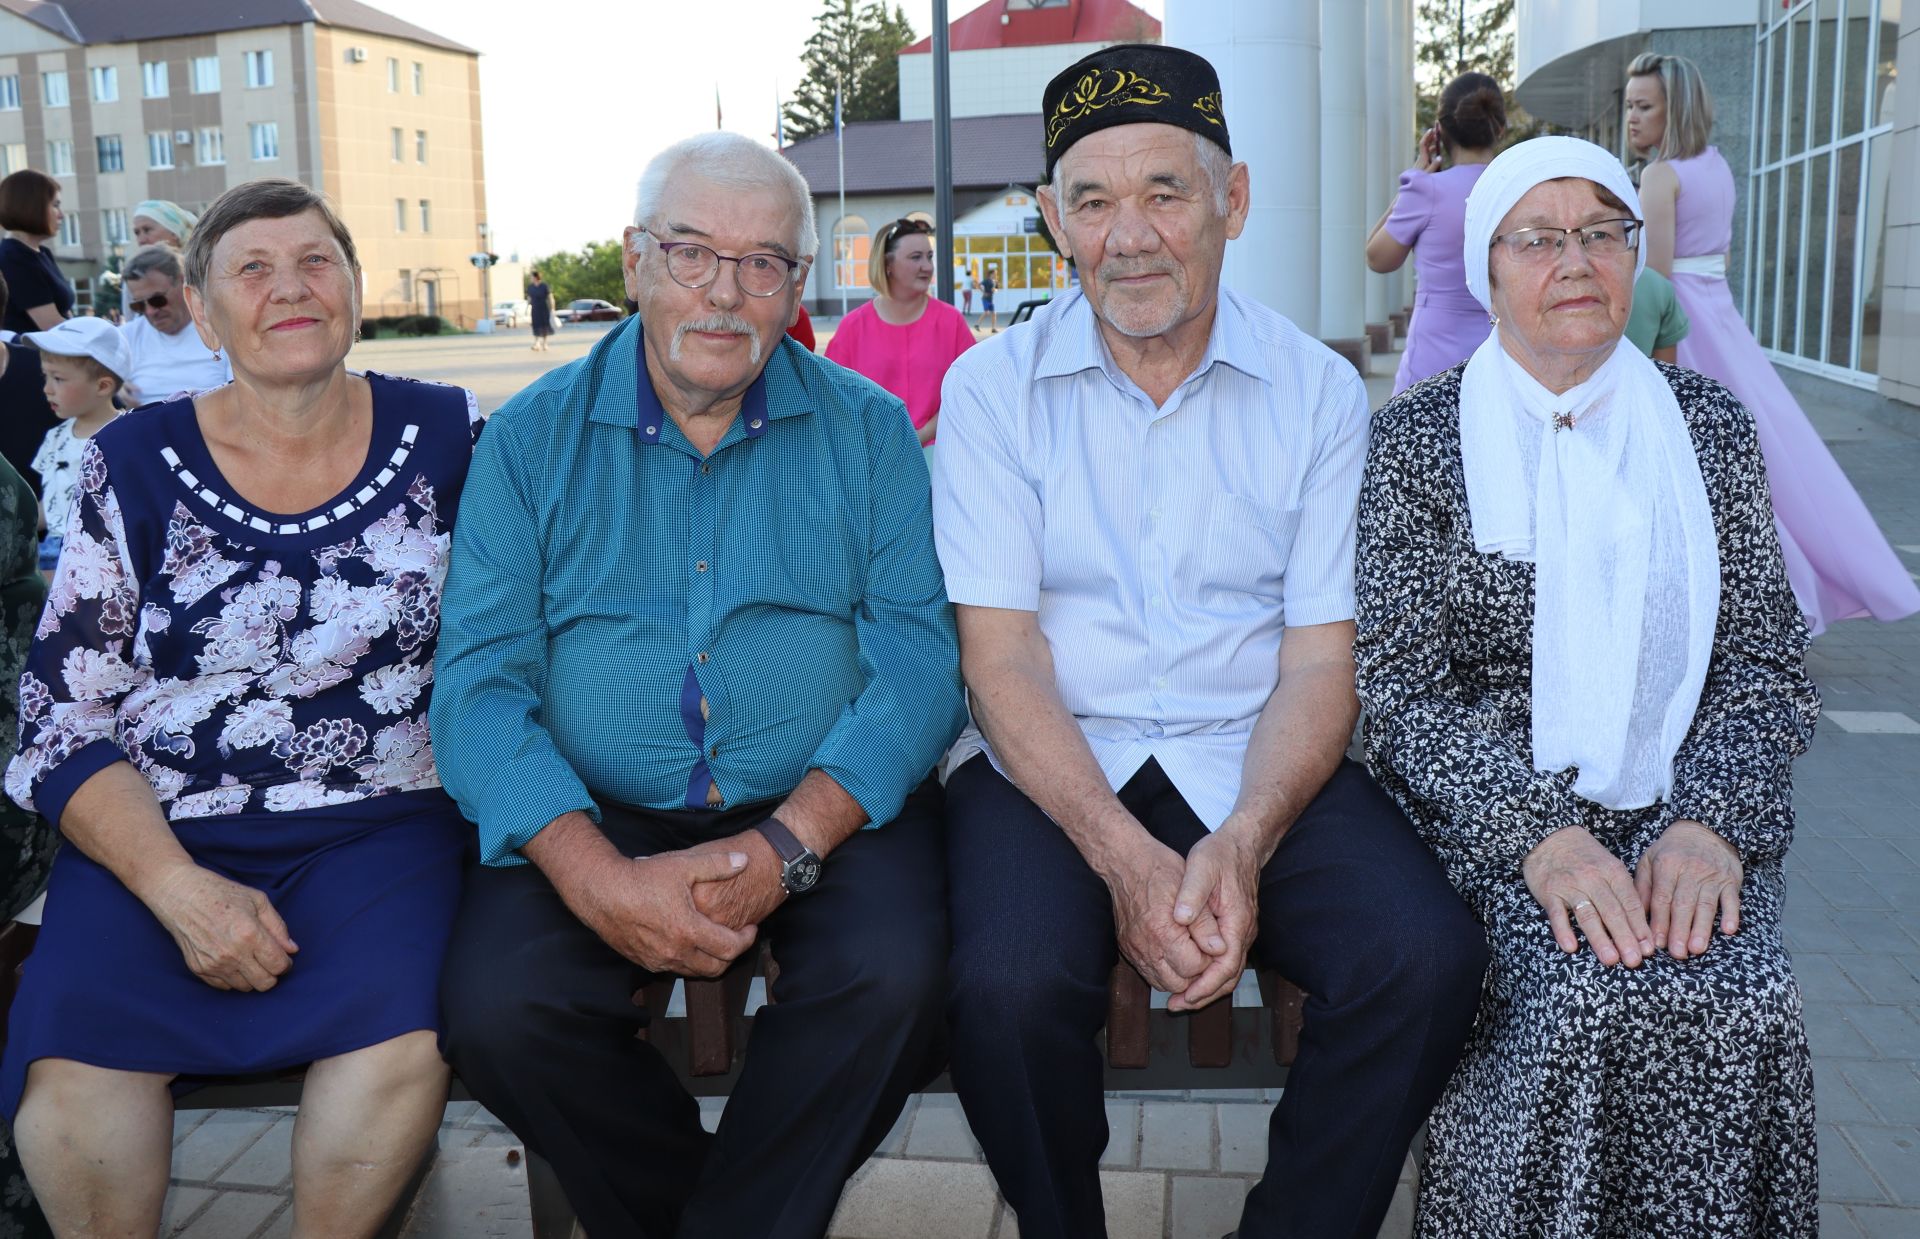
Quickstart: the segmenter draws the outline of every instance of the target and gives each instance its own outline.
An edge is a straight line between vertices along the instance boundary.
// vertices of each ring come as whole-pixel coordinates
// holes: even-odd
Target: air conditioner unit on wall
[[[192,135],[190,131],[184,130],[174,132],[174,141],[176,145],[184,145],[192,142]]]
[[[347,59],[353,63],[365,63],[368,58],[368,50],[363,47],[352,47],[347,50]]]

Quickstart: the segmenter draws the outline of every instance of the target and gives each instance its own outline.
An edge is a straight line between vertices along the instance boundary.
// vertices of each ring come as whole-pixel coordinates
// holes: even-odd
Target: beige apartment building
[[[198,213],[225,189],[258,176],[290,176],[327,193],[354,235],[365,274],[366,316],[433,313],[470,327],[485,313],[484,288],[470,256],[488,248],[477,51],[351,0],[0,0],[0,175],[31,166],[59,178],[67,223],[53,250],[86,304],[133,248],[129,212],[142,199],[165,199]]]

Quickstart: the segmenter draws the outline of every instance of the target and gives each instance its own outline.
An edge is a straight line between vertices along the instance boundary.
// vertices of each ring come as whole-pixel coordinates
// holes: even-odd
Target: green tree
[[[578,251],[563,251],[539,259],[529,268],[539,270],[552,288],[555,310],[576,298],[598,298],[620,306],[625,296],[621,259],[621,243],[617,240],[591,242]]]
[[[823,0],[815,28],[801,55],[806,74],[783,110],[790,142],[832,130],[836,84],[842,89],[842,121],[896,119],[899,112],[898,52],[914,40],[912,27],[898,3],[890,14],[882,0]]]
[[[1416,12],[1416,65],[1417,119],[1420,133],[1434,125],[1441,93],[1456,76],[1467,71],[1483,72],[1497,80],[1507,92],[1509,126],[1503,146],[1541,132],[1542,126],[1518,107],[1511,94],[1515,87],[1515,0],[1419,0]]]

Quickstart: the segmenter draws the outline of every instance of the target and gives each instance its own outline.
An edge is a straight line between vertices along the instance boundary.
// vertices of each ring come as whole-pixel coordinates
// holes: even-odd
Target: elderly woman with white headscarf
[[[1797,987],[1781,940],[1782,862],[1792,831],[1790,764],[1809,742],[1820,704],[1802,663],[1808,636],[1784,572],[1753,420],[1722,386],[1621,345],[1641,255],[1638,198],[1615,157],[1576,138],[1536,138],[1503,152],[1472,190],[1465,221],[1468,284],[1496,326],[1469,361],[1410,389],[1376,415],[1359,511],[1357,664],[1369,767],[1414,821],[1488,931],[1493,960],[1477,1030],[1452,1085],[1432,1115],[1416,1232],[1423,1239],[1557,1235],[1813,1236],[1816,1180],[1811,1068]]]

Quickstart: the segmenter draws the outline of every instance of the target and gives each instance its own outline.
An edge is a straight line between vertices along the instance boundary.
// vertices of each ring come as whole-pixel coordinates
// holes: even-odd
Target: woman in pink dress
[[[1504,98],[1498,82],[1483,73],[1471,72],[1458,76],[1442,93],[1435,126],[1422,135],[1415,167],[1401,174],[1397,198],[1367,239],[1366,256],[1370,269],[1381,274],[1398,270],[1412,253],[1416,269],[1415,309],[1395,381],[1394,395],[1417,382],[1466,361],[1486,338],[1490,327],[1486,309],[1467,291],[1462,254],[1465,203],[1507,125]]]
[[[1678,346],[1678,363],[1725,384],[1754,416],[1767,467],[1774,513],[1793,591],[1814,634],[1838,620],[1867,617],[1889,622],[1920,611],[1920,590],[1740,316],[1725,277],[1736,194],[1732,172],[1716,148],[1708,144],[1712,123],[1711,103],[1697,66],[1682,57],[1645,53],[1631,62],[1625,95],[1629,144],[1649,160],[1640,178],[1648,265],[1670,276],[1692,328]]]
[[[903,401],[923,447],[931,445],[936,435],[942,380],[953,361],[976,341],[961,312],[929,295],[935,271],[931,227],[922,221],[902,218],[881,227],[871,249],[869,279],[877,294],[873,300],[845,315],[824,352],[827,358],[876,382]]]

